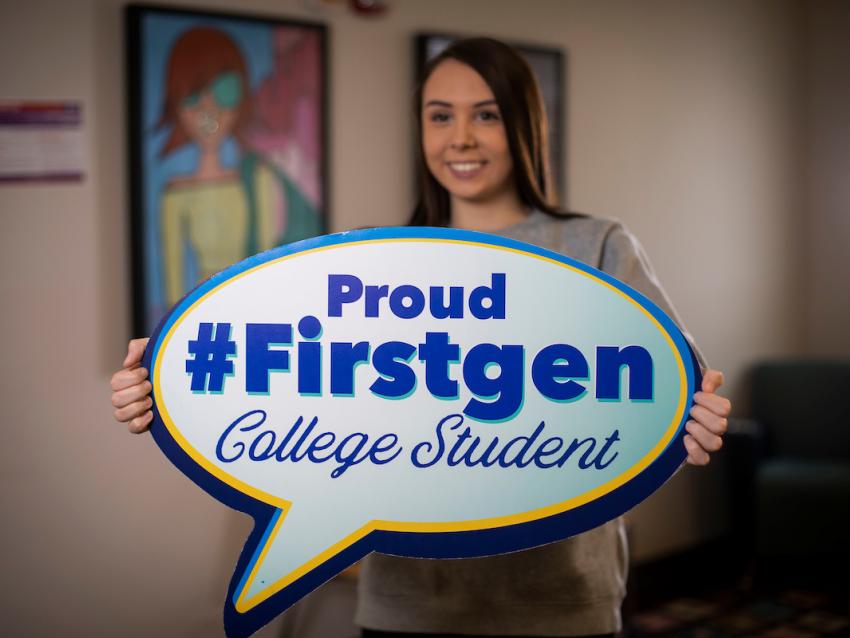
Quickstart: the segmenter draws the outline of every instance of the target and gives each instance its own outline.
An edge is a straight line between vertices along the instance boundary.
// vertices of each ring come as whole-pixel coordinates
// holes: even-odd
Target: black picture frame
[[[560,48],[510,41],[504,41],[513,47],[526,59],[536,76],[543,97],[549,123],[549,148],[551,168],[556,191],[563,206],[567,204],[566,163],[564,116],[566,102],[564,86],[565,63],[566,53]],[[415,77],[419,80],[427,62],[454,41],[466,36],[454,34],[428,32],[415,35]]]
[[[133,334],[149,335],[164,314],[195,285],[230,264],[268,248],[326,232],[328,226],[329,166],[327,28],[323,24],[250,14],[200,11],[134,3],[125,9],[130,214],[131,227]]]

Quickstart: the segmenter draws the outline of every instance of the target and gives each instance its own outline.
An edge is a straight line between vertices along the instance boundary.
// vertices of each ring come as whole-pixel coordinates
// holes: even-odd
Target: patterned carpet
[[[631,617],[626,634],[629,638],[658,637],[695,638],[739,638],[743,637],[784,638],[850,637],[850,597],[846,594],[827,593],[804,589],[787,588],[770,593],[731,590],[695,597],[676,598],[635,614]]]

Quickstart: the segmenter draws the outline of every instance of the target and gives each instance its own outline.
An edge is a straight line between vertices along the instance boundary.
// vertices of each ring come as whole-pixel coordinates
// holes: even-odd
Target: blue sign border
[[[273,260],[305,251],[356,242],[399,239],[424,239],[466,242],[506,248],[543,257],[582,271],[611,285],[638,303],[656,319],[671,338],[684,363],[689,391],[687,405],[675,434],[663,452],[644,470],[624,484],[595,500],[546,518],[491,529],[447,532],[406,532],[374,530],[300,578],[246,612],[236,611],[236,600],[267,538],[281,514],[280,509],[242,493],[199,466],[173,438],[165,424],[154,401],[151,431],[156,443],[171,462],[202,489],[219,501],[254,518],[255,524],[238,559],[228,590],[224,611],[224,625],[227,636],[235,638],[249,636],[306,595],[372,551],[423,558],[448,558],[477,557],[517,551],[563,539],[594,528],[631,509],[659,487],[679,468],[687,456],[683,440],[693,394],[701,385],[701,370],[696,357],[676,324],[647,297],[605,273],[558,253],[516,240],[473,231],[428,227],[394,227],[353,231],[311,238],[255,255],[220,272],[191,291],[162,319],[151,337],[142,362],[151,373],[151,382],[155,385],[154,366],[163,338],[178,319],[199,299],[233,277]]]

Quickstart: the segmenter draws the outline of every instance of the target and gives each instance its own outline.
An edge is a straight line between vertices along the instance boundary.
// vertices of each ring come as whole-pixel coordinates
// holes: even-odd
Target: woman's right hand
[[[126,423],[130,432],[138,434],[148,430],[153,417],[151,409],[152,403],[151,392],[152,386],[148,379],[148,371],[141,366],[141,360],[148,342],[148,338],[130,340],[128,347],[128,352],[123,363],[122,369],[114,373],[111,379],[112,404],[115,408],[113,415],[118,422]]]

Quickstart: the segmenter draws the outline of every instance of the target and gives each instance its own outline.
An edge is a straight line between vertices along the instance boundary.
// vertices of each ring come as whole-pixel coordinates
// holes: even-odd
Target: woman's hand
[[[729,400],[717,394],[716,390],[722,386],[724,379],[722,372],[709,369],[703,375],[701,390],[694,394],[695,403],[690,412],[690,418],[687,422],[685,427],[688,433],[684,438],[684,443],[688,453],[687,461],[694,465],[707,465],[710,459],[710,453],[719,451],[723,444],[722,436],[727,432],[727,418],[730,414],[731,404]]]
[[[148,372],[140,363],[146,346],[148,342],[148,338],[130,340],[122,369],[114,373],[111,380],[112,398],[112,403],[115,408],[113,415],[116,420],[123,423],[127,423],[129,432],[138,434],[148,430],[153,417],[151,409],[152,401],[150,395],[153,385],[147,380]]]

